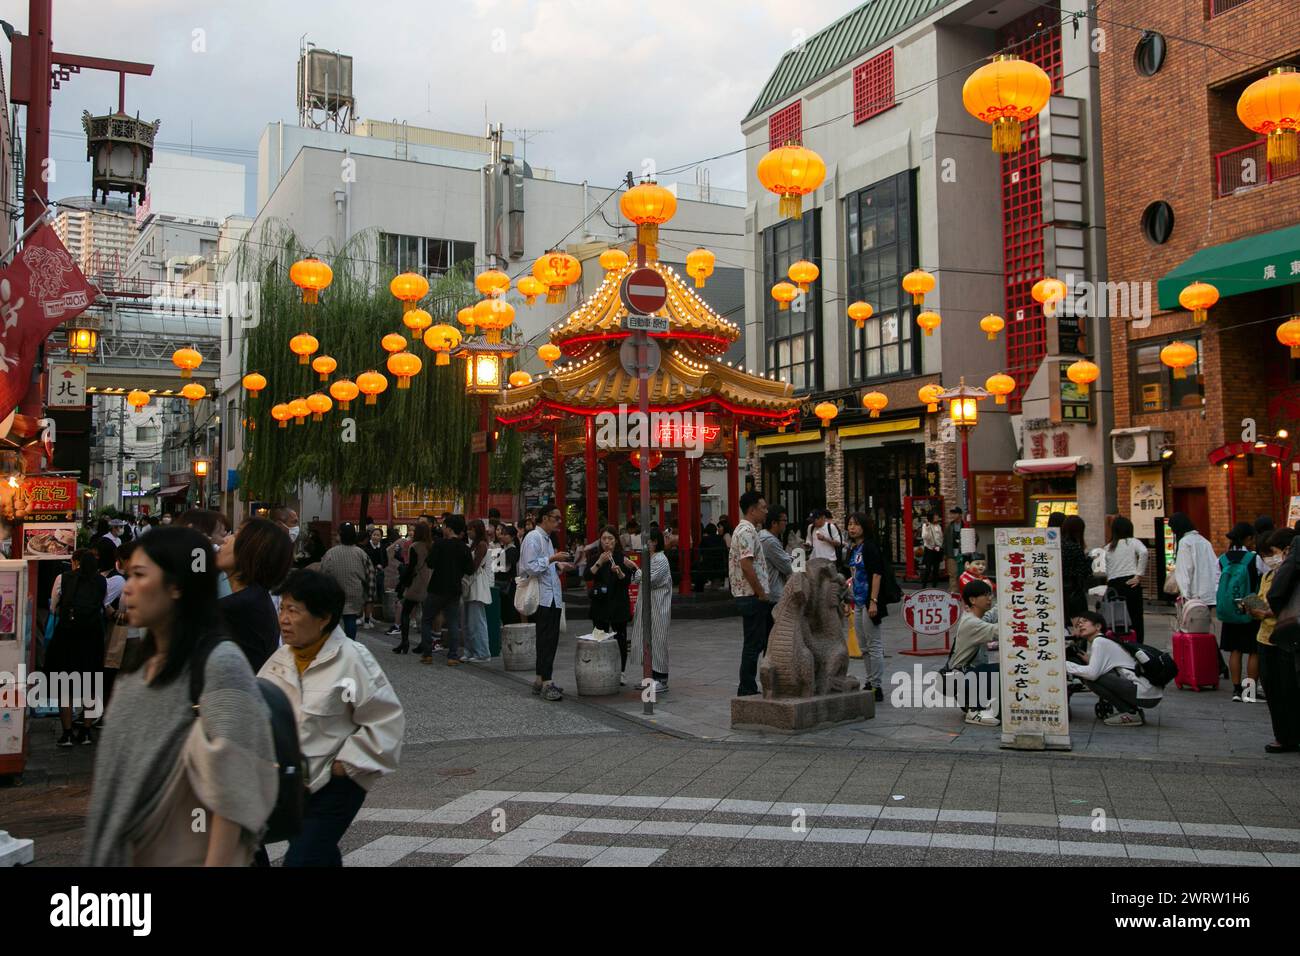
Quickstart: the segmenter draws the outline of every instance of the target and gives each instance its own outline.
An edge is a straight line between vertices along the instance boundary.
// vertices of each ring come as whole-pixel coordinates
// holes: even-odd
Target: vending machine
[[[21,774],[25,767],[28,751],[26,717],[28,677],[34,667],[34,649],[32,645],[30,622],[32,609],[29,601],[26,560],[0,560],[0,776]]]

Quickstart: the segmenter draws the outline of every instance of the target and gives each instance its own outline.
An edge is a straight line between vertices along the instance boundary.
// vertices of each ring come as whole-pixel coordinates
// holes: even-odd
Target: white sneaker
[[[1104,723],[1109,726],[1128,727],[1142,726],[1145,722],[1142,712],[1140,710],[1136,713],[1117,713],[1105,719]]]
[[[668,687],[664,682],[656,680],[654,683],[656,697],[668,693]]]
[[[1000,726],[1000,722],[999,718],[988,715],[987,712],[980,712],[972,711],[965,716],[965,722],[972,725],[989,727],[996,726]]]

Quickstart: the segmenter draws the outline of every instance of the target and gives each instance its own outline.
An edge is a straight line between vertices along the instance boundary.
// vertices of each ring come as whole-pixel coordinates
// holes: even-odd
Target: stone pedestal
[[[533,671],[536,667],[536,629],[534,623],[504,625],[502,629],[502,640],[501,653],[504,669],[508,671]]]
[[[733,698],[731,704],[731,727],[735,730],[754,730],[788,734],[798,734],[844,723],[874,718],[875,706],[873,691],[843,692],[803,698],[765,699],[760,695]]]
[[[602,641],[579,638],[575,643],[575,676],[578,695],[583,696],[608,696],[618,693],[620,687],[621,659],[618,643],[613,637]]]
[[[18,866],[32,863],[34,858],[34,845],[31,839],[18,839],[11,837],[7,831],[0,830],[0,867]]]

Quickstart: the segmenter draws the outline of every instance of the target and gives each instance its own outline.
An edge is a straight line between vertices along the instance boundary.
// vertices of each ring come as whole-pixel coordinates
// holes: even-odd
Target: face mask
[[[1265,564],[1269,569],[1274,570],[1278,568],[1283,562],[1285,556],[1280,554],[1268,556],[1263,559]]]
[[[299,536],[300,531],[300,527],[295,526],[287,530],[291,541],[295,543]]]

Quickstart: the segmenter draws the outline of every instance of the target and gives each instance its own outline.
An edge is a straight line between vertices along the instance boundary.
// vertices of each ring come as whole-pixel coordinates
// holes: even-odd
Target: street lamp
[[[961,432],[962,448],[962,494],[963,524],[969,526],[970,500],[971,493],[968,442],[970,432],[978,423],[979,412],[978,401],[987,398],[990,393],[985,389],[966,385],[963,376],[958,387],[946,390],[938,398],[948,403],[951,422]]]
[[[211,469],[212,461],[208,456],[198,456],[192,459],[192,473],[198,481],[199,487],[198,500],[201,508],[206,505],[206,481]]]
[[[517,346],[500,342],[493,343],[477,339],[464,339],[464,344],[455,352],[456,356],[465,360],[466,370],[465,384],[467,395],[480,397],[480,412],[479,431],[482,436],[481,450],[475,450],[479,454],[478,485],[479,507],[484,515],[487,511],[489,491],[489,459],[494,443],[492,439],[490,405],[493,396],[499,395],[505,386],[503,371],[504,361],[517,354]]]
[[[78,327],[70,330],[68,337],[68,352],[73,355],[93,355],[97,345],[97,331],[91,328]]]

